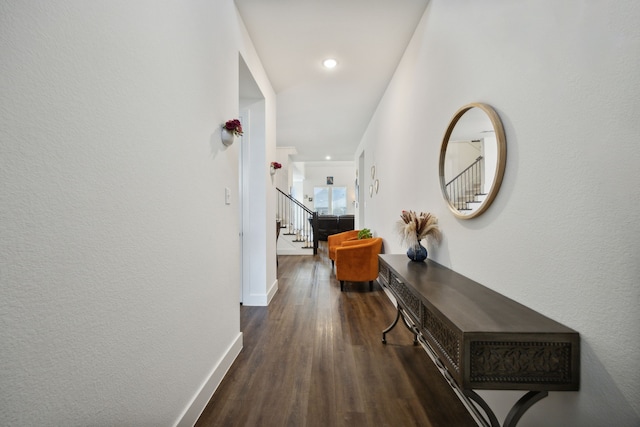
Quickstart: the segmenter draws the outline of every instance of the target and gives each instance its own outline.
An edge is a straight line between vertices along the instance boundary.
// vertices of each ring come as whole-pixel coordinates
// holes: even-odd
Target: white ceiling
[[[296,147],[298,153],[293,161],[319,161],[330,155],[332,160],[353,160],[356,148],[387,85],[424,11],[429,0],[234,0],[237,6],[277,96],[277,147]],[[329,57],[337,58],[338,66],[332,70],[323,69],[322,61]]]

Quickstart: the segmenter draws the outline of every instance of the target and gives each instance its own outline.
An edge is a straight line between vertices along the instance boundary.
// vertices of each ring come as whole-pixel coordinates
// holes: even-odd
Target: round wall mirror
[[[442,140],[439,162],[439,174],[442,193],[450,209],[455,216],[462,219],[470,219],[478,216],[487,210],[499,191],[506,165],[506,139],[501,120],[495,111],[489,105],[478,103],[471,103],[460,108],[453,117]]]

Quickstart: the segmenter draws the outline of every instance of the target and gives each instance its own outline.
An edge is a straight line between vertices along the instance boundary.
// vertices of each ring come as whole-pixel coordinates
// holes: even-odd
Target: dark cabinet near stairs
[[[345,231],[354,230],[354,215],[318,215],[318,231],[317,229],[318,236],[318,240],[325,241],[327,240],[327,236]]]

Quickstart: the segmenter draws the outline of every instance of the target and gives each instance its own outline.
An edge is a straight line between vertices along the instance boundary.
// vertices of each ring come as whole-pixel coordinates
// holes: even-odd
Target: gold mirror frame
[[[470,103],[460,108],[453,116],[443,138],[441,146],[439,161],[439,175],[442,194],[454,216],[461,219],[469,219],[477,217],[487,210],[495,198],[498,192],[502,182],[506,165],[506,137],[502,123],[498,115],[493,108],[486,104],[480,103]],[[487,194],[486,198],[478,207],[478,208],[467,214],[458,209],[450,199],[446,190],[445,171],[445,160],[447,148],[452,134],[456,125],[465,113],[473,108],[477,108],[481,110],[488,116],[495,132],[497,147],[497,155],[495,171],[490,189]]]

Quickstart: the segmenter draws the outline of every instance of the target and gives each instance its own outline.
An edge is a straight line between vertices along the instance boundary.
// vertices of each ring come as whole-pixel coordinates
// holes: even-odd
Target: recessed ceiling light
[[[327,160],[331,160],[331,156],[326,156],[325,159]]]
[[[331,69],[336,67],[337,65],[337,60],[336,60],[332,58],[328,58],[323,61],[323,66],[326,68]]]

